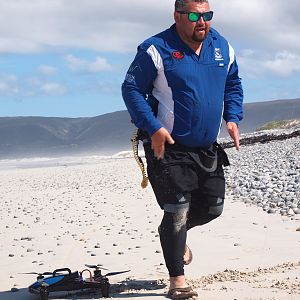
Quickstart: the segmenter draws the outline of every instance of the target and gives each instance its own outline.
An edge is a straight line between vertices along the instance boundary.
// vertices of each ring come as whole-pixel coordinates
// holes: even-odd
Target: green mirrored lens
[[[199,13],[192,12],[191,11],[188,15],[189,20],[192,22],[196,22],[198,21],[200,17]]]

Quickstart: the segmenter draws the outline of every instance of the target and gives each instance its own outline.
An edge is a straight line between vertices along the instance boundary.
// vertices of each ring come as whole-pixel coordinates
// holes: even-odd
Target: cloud
[[[66,93],[66,88],[62,85],[58,83],[54,82],[49,82],[45,83],[40,86],[40,90],[46,95],[52,96],[63,95]]]
[[[38,69],[39,73],[40,73],[47,76],[52,76],[56,74],[57,73],[57,69],[55,67],[44,65],[40,66]]]
[[[283,2],[279,0],[269,1],[271,0],[254,0],[250,1],[230,0],[225,1],[211,0],[211,7],[215,11],[213,25],[230,40],[233,46],[240,48],[252,48],[275,52],[279,51],[300,52],[300,38],[299,40],[300,23],[298,20],[298,14],[299,0],[289,0],[287,4],[283,6]]]
[[[12,74],[0,74],[0,95],[10,96],[18,94],[20,90],[19,86],[18,77]]]
[[[276,54],[275,58],[272,60],[267,60],[261,64],[267,69],[281,76],[286,77],[290,76],[293,72],[299,72],[300,70],[300,55],[284,51]]]
[[[258,50],[250,49],[246,49],[242,51],[238,57],[238,62],[240,69],[244,74],[244,77],[253,78],[274,76],[284,78],[293,75],[293,73],[300,72],[300,55],[298,54],[286,51],[282,51],[274,53],[264,52]]]
[[[51,49],[55,50],[61,48],[74,48],[101,51],[108,51],[119,52],[130,51],[136,47],[137,42],[169,25],[172,18],[172,11],[173,3],[168,1],[154,0],[132,0],[128,2],[121,0],[111,0],[108,5],[102,1],[96,0],[72,0],[70,6],[70,0],[29,0],[25,1],[13,0],[0,0],[1,13],[0,22],[5,25],[0,28],[0,52],[28,53],[41,52]]]
[[[63,95],[67,93],[67,88],[63,84],[56,82],[49,82],[45,81],[41,78],[37,77],[31,77],[19,79],[16,75],[12,74],[0,74],[0,96],[13,97],[13,98],[17,97],[26,98],[36,96],[58,96]]]
[[[105,58],[100,57],[96,57],[96,60],[92,62],[76,57],[70,54],[65,57],[65,59],[68,64],[69,69],[73,71],[88,72],[94,73],[98,72],[107,71],[113,70],[112,69],[111,65],[108,64]]]
[[[41,52],[51,49],[55,51],[60,48],[74,48],[101,51],[120,52],[133,52],[137,45],[147,37],[161,31],[171,25],[173,21],[173,12],[174,0],[133,0],[129,1],[119,0],[111,0],[108,6],[105,2],[97,0],[73,0],[70,6],[70,0],[29,0],[25,1],[13,0],[0,0],[1,8],[0,22],[5,25],[0,28],[0,52]],[[299,0],[289,0],[288,4],[283,5],[281,0],[254,0],[250,1],[232,0],[223,1],[211,0],[211,7],[215,13],[212,25],[232,41],[233,45],[242,48],[258,47],[264,49],[280,49],[284,51],[292,51],[296,52],[300,50],[300,41],[299,37],[300,27],[297,8],[299,4]]]

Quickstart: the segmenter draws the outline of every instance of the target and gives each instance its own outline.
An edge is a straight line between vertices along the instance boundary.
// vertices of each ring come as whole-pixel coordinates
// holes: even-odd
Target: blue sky
[[[137,45],[148,37],[161,31],[170,26],[173,21],[173,0],[110,0],[109,2],[100,0],[0,0],[0,103],[1,107],[0,116],[37,116],[88,117],[125,109],[121,96],[120,87],[128,67],[134,57]],[[298,0],[289,0],[287,4],[278,0],[254,0],[250,1],[232,0],[223,1],[210,0],[211,8],[214,12],[213,27],[226,37],[235,49],[245,92],[245,102],[264,101],[279,99],[300,98],[300,24],[298,16],[300,5]]]

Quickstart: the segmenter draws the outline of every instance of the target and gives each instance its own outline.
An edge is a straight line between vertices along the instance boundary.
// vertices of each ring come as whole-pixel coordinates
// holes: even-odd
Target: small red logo
[[[184,54],[182,52],[178,51],[176,51],[172,52],[173,59],[174,58],[179,60],[184,58]]]

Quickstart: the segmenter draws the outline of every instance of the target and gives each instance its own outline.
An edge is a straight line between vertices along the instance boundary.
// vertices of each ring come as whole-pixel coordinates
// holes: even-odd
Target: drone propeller
[[[109,273],[104,276],[111,276],[120,274],[125,273],[130,271],[131,270],[126,270],[126,271],[112,272]]]
[[[98,264],[97,265],[93,265],[85,264],[86,267],[91,268],[97,269],[108,270],[108,269],[102,267],[102,265]]]
[[[53,272],[45,272],[41,273],[35,272],[28,272],[26,273],[19,273],[22,274],[28,274],[33,275],[33,274],[41,276],[42,275],[53,275]]]

